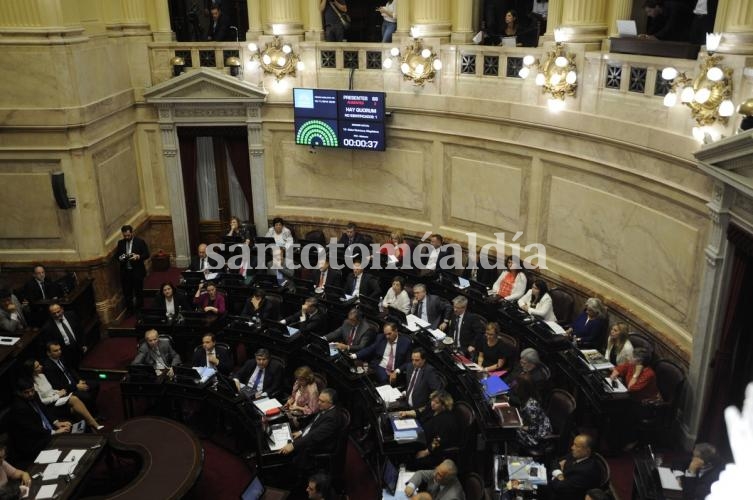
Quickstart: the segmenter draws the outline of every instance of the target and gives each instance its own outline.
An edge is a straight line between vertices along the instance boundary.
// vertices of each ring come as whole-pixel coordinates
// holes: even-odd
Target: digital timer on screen
[[[311,146],[374,150],[383,151],[385,147],[385,131],[384,127],[385,93],[377,92],[295,88],[293,92],[295,132],[296,144]]]

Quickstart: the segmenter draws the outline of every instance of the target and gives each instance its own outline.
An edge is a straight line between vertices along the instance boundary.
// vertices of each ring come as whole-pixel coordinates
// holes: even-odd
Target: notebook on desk
[[[507,393],[509,391],[509,387],[501,378],[497,376],[493,376],[482,380],[481,383],[483,387],[486,397],[490,399],[501,394]]]

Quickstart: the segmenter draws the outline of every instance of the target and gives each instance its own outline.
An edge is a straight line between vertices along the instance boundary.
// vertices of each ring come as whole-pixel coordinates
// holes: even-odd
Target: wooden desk
[[[87,474],[103,451],[107,440],[104,436],[92,434],[68,434],[55,436],[50,442],[46,449],[55,449],[63,451],[59,460],[63,460],[69,451],[75,449],[88,449],[86,453],[75,467],[71,469],[71,473],[64,476],[59,476],[57,480],[43,482],[41,478],[33,478],[37,474],[43,472],[47,466],[46,464],[32,464],[27,471],[33,477],[28,498],[35,498],[38,491],[43,485],[56,484],[55,500],[63,500],[76,497],[81,494]]]
[[[683,42],[677,42],[645,39],[634,37],[610,37],[610,52],[672,58],[691,59],[696,60],[700,49],[699,45]]]

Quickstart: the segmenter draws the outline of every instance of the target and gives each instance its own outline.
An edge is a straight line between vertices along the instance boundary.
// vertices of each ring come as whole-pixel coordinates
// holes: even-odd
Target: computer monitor
[[[240,495],[241,500],[257,500],[261,499],[265,492],[265,488],[258,476],[256,476],[249,484],[246,488]]]
[[[382,473],[382,483],[384,488],[388,491],[390,495],[394,496],[396,492],[399,475],[399,471],[391,461],[388,459],[385,461]]]

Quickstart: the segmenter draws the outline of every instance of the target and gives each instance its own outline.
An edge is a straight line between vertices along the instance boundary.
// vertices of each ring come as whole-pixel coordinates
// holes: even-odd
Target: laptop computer
[[[265,492],[265,488],[258,476],[256,476],[249,484],[241,494],[240,496],[241,500],[260,500]]]
[[[382,473],[382,483],[384,488],[389,494],[394,496],[396,492],[398,483],[399,471],[391,461],[389,459],[385,460],[385,461]]]
[[[619,37],[637,37],[637,28],[635,20],[616,20],[617,29]]]

